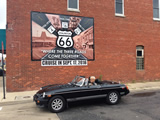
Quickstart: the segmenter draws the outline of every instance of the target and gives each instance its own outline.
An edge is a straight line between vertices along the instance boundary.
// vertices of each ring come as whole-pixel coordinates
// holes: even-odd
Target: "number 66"
[[[71,37],[59,36],[57,42],[57,46],[64,48],[68,48],[72,47],[74,42],[73,41]]]

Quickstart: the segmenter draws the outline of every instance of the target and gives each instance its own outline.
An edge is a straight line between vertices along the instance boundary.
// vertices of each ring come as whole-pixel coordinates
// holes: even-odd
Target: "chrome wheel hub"
[[[60,110],[61,109],[63,105],[63,101],[61,99],[57,98],[53,100],[52,103],[52,108],[55,110]]]
[[[117,102],[118,98],[118,95],[117,94],[113,92],[113,93],[110,94],[109,97],[110,102],[113,103]]]

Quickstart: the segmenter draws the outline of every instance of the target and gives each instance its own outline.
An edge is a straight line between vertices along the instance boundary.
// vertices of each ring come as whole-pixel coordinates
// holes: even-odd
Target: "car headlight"
[[[45,92],[43,92],[43,97],[42,95],[43,99],[45,96]]]

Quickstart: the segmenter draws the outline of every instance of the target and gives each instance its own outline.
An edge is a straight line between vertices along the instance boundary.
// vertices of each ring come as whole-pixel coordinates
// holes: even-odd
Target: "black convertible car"
[[[36,103],[37,105],[44,106],[48,106],[48,107],[51,112],[55,112],[57,113],[63,111],[66,107],[68,102],[79,100],[90,99],[105,97],[107,103],[113,105],[118,103],[121,97],[121,96],[126,95],[129,93],[129,90],[127,86],[123,84],[115,83],[117,82],[107,81],[105,80],[103,81],[96,79],[94,85],[90,85],[89,82],[88,78],[86,78],[83,76],[76,76],[73,80],[73,81],[67,84],[61,85],[56,84],[52,85],[45,86],[41,88],[40,89],[34,96],[33,99]]]

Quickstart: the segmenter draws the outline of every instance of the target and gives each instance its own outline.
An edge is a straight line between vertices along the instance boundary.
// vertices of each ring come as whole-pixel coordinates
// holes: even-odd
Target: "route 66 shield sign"
[[[71,36],[72,34],[72,32],[70,31],[59,31],[58,33],[59,35],[57,41],[57,46],[63,48],[69,48],[73,47],[74,43],[74,42]]]

